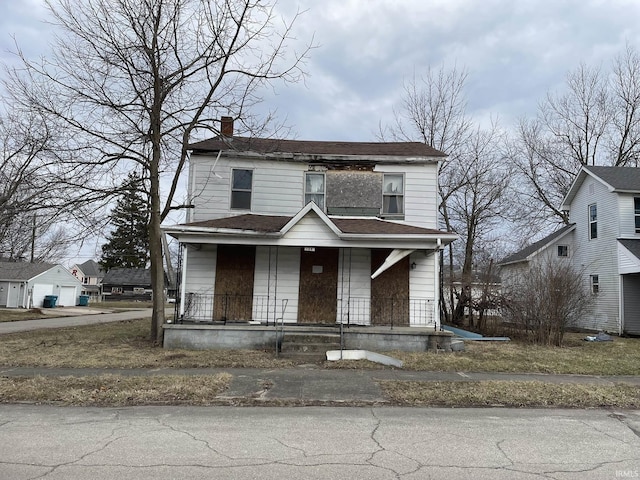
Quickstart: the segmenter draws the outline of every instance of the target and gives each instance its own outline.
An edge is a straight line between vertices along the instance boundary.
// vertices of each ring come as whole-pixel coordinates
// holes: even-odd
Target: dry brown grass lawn
[[[401,405],[414,406],[486,407],[493,406],[518,407],[593,408],[611,407],[622,408],[640,408],[640,387],[622,384],[607,386],[600,385],[564,384],[551,384],[535,381],[522,382],[506,381],[460,382],[412,382],[380,381],[380,385],[390,401]]]
[[[23,402],[52,403],[61,405],[94,406],[119,406],[164,404],[179,405],[211,405],[216,403],[215,397],[229,387],[231,375],[224,373],[214,375],[198,376],[161,376],[145,377],[110,375],[104,375],[88,377],[0,377],[0,402],[9,403]]]
[[[135,320],[80,327],[35,331],[3,335],[0,342],[0,365],[84,368],[168,368],[233,367],[275,368],[291,366],[293,362],[276,358],[273,352],[237,350],[213,351],[167,350],[152,346],[147,339],[149,334],[149,319]]]
[[[82,327],[37,331],[3,335],[0,342],[0,365],[62,367],[113,368],[159,368],[237,367],[278,368],[293,366],[296,362],[276,357],[273,351],[235,350],[201,351],[179,350],[166,350],[152,346],[147,340],[150,321],[145,319]],[[568,337],[566,346],[561,348],[536,346],[514,342],[470,342],[466,344],[466,351],[453,353],[422,353],[393,352],[389,354],[404,361],[404,370],[543,373],[607,375],[640,375],[640,339],[616,338],[613,342],[599,343],[582,341],[585,335],[573,334]],[[325,368],[388,368],[369,362],[324,362]]]
[[[640,338],[616,338],[611,342],[587,342],[583,340],[586,334],[568,334],[564,348],[539,346],[517,342],[465,342],[465,351],[447,354],[394,352],[394,356],[404,361],[404,369],[415,370],[483,372],[508,372],[607,375],[640,375]]]
[[[27,320],[46,318],[49,316],[36,309],[25,310],[21,309],[0,309],[0,322],[7,322]]]

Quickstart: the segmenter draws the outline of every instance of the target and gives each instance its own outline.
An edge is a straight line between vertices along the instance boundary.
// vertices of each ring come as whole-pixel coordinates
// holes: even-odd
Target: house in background
[[[568,211],[571,224],[521,252],[502,260],[503,284],[511,282],[526,269],[526,263],[537,257],[571,262],[577,272],[583,272],[585,288],[593,294],[593,304],[589,313],[579,320],[578,327],[594,330],[603,330],[617,333],[640,334],[640,169],[632,167],[609,167],[585,166],[578,174],[563,202],[562,209]]]
[[[82,286],[79,280],[70,273],[67,269],[60,265],[45,263],[11,262],[0,261],[0,307],[13,308],[24,308],[43,307],[46,296],[53,295],[57,296],[56,306],[63,306],[67,307],[77,305]]]
[[[265,325],[339,325],[428,327],[431,331],[439,330],[439,251],[456,238],[454,234],[438,230],[437,186],[438,164],[445,154],[421,143],[378,143],[299,141],[234,137],[231,119],[223,117],[222,136],[191,145],[188,200],[191,206],[186,224],[164,227],[164,231],[178,240],[182,248],[179,317],[182,322],[204,323],[248,321]],[[165,328],[165,344],[183,333],[176,324]],[[203,340],[191,339],[192,346]]]
[[[147,301],[152,299],[151,273],[149,269],[139,268],[112,268],[105,273],[102,280],[101,293],[104,301],[130,300],[137,301]]]
[[[504,286],[508,288],[513,288],[527,273],[532,268],[541,266],[550,261],[561,261],[568,262],[575,249],[573,233],[576,227],[575,224],[564,226],[538,241],[513,254],[506,257],[499,262],[501,280]]]
[[[99,300],[100,294],[100,289],[104,275],[104,272],[98,263],[93,260],[89,260],[81,264],[76,264],[72,266],[70,270],[73,276],[79,279],[82,284],[82,290],[81,295],[87,295],[94,301]]]

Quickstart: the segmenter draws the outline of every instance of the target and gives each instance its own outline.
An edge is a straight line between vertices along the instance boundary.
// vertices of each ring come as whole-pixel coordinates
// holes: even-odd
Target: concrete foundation
[[[283,336],[282,327],[243,324],[229,325],[189,324],[165,324],[164,329],[164,347],[168,349],[187,349],[196,350],[219,349],[274,349],[281,344]],[[453,333],[445,331],[436,331],[432,328],[414,327],[371,327],[355,326],[344,329],[344,349],[367,350],[380,352],[389,351],[434,351],[438,350],[451,351],[451,341]],[[308,333],[339,333],[340,327],[285,325],[284,332]]]

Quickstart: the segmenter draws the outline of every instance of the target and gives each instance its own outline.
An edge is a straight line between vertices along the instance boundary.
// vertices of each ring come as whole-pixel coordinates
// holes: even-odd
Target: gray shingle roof
[[[12,262],[1,261],[0,264],[0,280],[15,281],[27,281],[38,275],[39,275],[54,267],[54,264],[44,263]]]
[[[584,168],[611,186],[616,190],[636,192],[640,192],[640,168],[632,167],[591,166],[585,167]]]
[[[619,239],[618,241],[628,250],[639,259],[640,259],[640,239]]]
[[[524,261],[528,260],[528,257],[552,242],[560,237],[575,227],[575,224],[571,224],[563,227],[540,240],[509,256],[506,257],[498,262],[498,265],[502,265]]]
[[[97,262],[93,260],[89,260],[79,265],[79,266],[84,275],[89,277],[101,277],[104,273],[102,269]]]
[[[443,157],[447,155],[421,142],[350,142],[316,141],[285,140],[236,137],[216,137],[188,145],[195,152],[215,152],[221,150],[233,150],[241,152],[249,151],[266,154],[271,153],[318,155],[388,156],[425,157]]]
[[[151,286],[151,273],[150,269],[136,268],[113,268],[106,272],[103,280],[103,284],[108,285],[132,285]]]
[[[354,234],[395,235],[435,235],[449,233],[442,231],[391,222],[373,218],[359,219],[330,217],[330,221],[343,233]],[[248,230],[264,233],[277,233],[294,217],[286,216],[276,216],[246,214],[237,216],[184,224],[190,226],[221,229]]]

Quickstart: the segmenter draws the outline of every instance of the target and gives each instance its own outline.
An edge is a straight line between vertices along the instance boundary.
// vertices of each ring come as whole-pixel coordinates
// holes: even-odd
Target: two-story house
[[[180,242],[182,250],[178,317],[185,322],[249,321],[272,325],[276,320],[286,324],[430,326],[435,329],[438,325],[439,251],[457,236],[438,230],[437,186],[438,164],[444,154],[422,143],[372,143],[281,140],[233,137],[231,119],[223,119],[223,135],[191,145],[188,194],[190,207],[186,223],[163,228]]]
[[[89,260],[80,264],[74,264],[70,270],[73,276],[83,283],[81,294],[91,296],[93,301],[98,301],[100,296],[100,291],[102,280],[104,276],[104,272],[98,263],[93,260]]]
[[[530,263],[543,258],[558,261],[570,261],[577,272],[584,274],[584,286],[593,294],[593,302],[589,313],[579,320],[578,327],[619,333],[640,334],[640,169],[631,167],[611,167],[585,166],[578,174],[563,201],[562,209],[569,212],[570,224],[531,246],[501,261],[503,284],[526,271]]]

